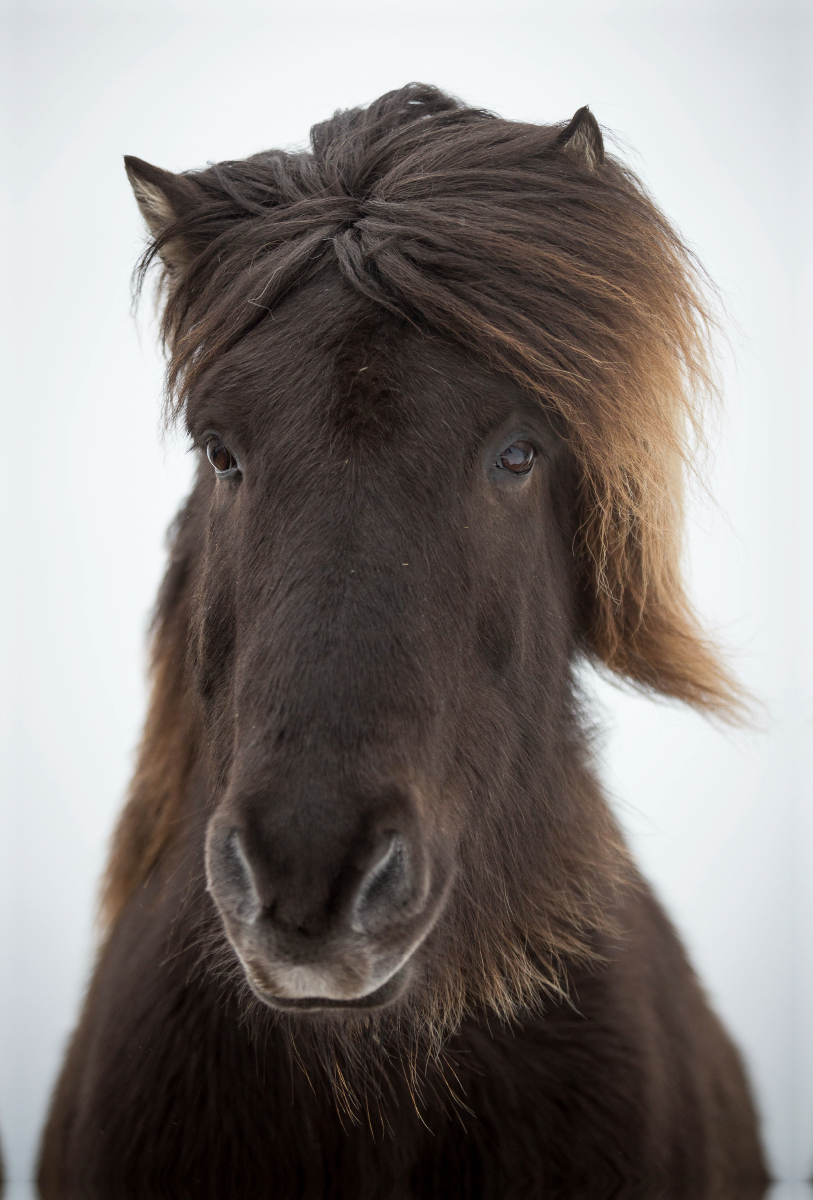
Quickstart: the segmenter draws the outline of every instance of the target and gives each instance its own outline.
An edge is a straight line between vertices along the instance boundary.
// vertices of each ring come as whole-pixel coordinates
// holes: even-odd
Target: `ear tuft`
[[[583,106],[574,115],[568,124],[556,138],[556,145],[575,157],[590,171],[595,170],[604,163],[604,146],[602,134],[599,125],[588,106]]]
[[[167,268],[171,270],[186,266],[192,256],[181,239],[176,237],[164,238],[170,226],[194,207],[197,199],[197,189],[187,177],[177,175],[132,156],[124,156],[125,168],[141,214]]]

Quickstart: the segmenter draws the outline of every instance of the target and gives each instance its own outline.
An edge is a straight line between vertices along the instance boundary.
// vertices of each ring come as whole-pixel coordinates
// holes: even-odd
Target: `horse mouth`
[[[350,999],[334,999],[327,997],[309,997],[291,998],[275,996],[256,976],[254,972],[248,971],[247,976],[253,992],[262,1002],[275,1010],[292,1013],[351,1010],[364,1012],[377,1010],[388,1006],[400,997],[406,989],[411,975],[411,965],[409,959],[389,978],[375,990],[363,996]]]

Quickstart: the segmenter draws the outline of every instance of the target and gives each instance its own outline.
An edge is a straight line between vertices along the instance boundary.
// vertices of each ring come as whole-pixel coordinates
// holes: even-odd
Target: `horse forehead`
[[[286,362],[308,356],[314,412],[341,419],[347,409],[357,414],[369,409],[391,406],[406,415],[430,417],[440,409],[464,419],[473,409],[476,396],[489,393],[484,384],[486,372],[447,340],[429,331],[422,331],[380,309],[358,311],[350,304],[345,312],[324,308],[316,301],[295,320],[290,320],[283,340],[268,321],[268,359]],[[279,378],[283,390],[299,388],[299,372],[295,369]]]
[[[220,409],[239,426],[248,426],[254,435],[264,430],[269,439],[311,431],[355,430],[361,435],[409,429],[416,433],[439,434],[456,429],[486,427],[519,400],[519,390],[505,378],[491,373],[472,355],[431,330],[421,331],[354,292],[342,279],[327,271],[325,280],[314,280],[298,289],[215,365],[197,396],[190,397],[192,411],[215,395]]]
[[[305,425],[317,425],[331,436],[338,432],[363,441],[384,436],[447,436],[486,428],[520,400],[519,389],[490,372],[474,358],[438,335],[418,331],[384,314],[381,319],[337,328],[333,337],[325,337],[308,351],[310,358],[306,379],[298,369],[274,375],[271,404],[261,402],[265,412],[283,414],[286,426],[293,431],[298,419]],[[272,342],[269,346],[269,361],[277,361]]]

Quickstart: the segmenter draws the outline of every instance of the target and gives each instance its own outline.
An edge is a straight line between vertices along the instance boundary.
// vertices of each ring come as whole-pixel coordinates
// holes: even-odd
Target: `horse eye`
[[[535,448],[529,441],[520,440],[515,442],[501,452],[497,461],[497,466],[517,474],[524,474],[529,472],[533,465],[535,457]]]
[[[214,468],[218,476],[225,476],[237,473],[238,469],[237,461],[219,437],[211,436],[206,443],[207,458]]]

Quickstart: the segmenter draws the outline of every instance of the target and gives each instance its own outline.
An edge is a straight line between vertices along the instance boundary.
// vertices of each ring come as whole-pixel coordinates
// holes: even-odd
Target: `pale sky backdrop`
[[[128,280],[143,236],[120,157],[128,152],[175,170],[305,141],[311,123],[412,80],[428,81],[509,118],[562,120],[588,102],[703,260],[726,298],[731,348],[724,360],[727,406],[712,432],[710,492],[694,501],[689,544],[692,584],[700,609],[734,653],[742,678],[767,706],[760,731],[728,733],[693,714],[595,682],[596,705],[605,726],[602,772],[641,862],[674,916],[715,1003],[746,1054],[775,1168],[784,1180],[804,1179],[813,1167],[813,817],[811,813],[811,442],[811,154],[813,51],[809,6],[765,3],[390,0],[357,3],[135,0],[32,2],[3,9],[4,207],[9,233],[0,335],[5,349],[2,434],[3,508],[4,755],[0,844],[0,1136],[12,1178],[27,1179],[47,1099],[89,975],[95,895],[110,831],[126,786],[144,708],[144,630],[164,562],[163,533],[188,485],[191,464],[182,444],[159,437],[161,370],[149,304],[132,320]]]

